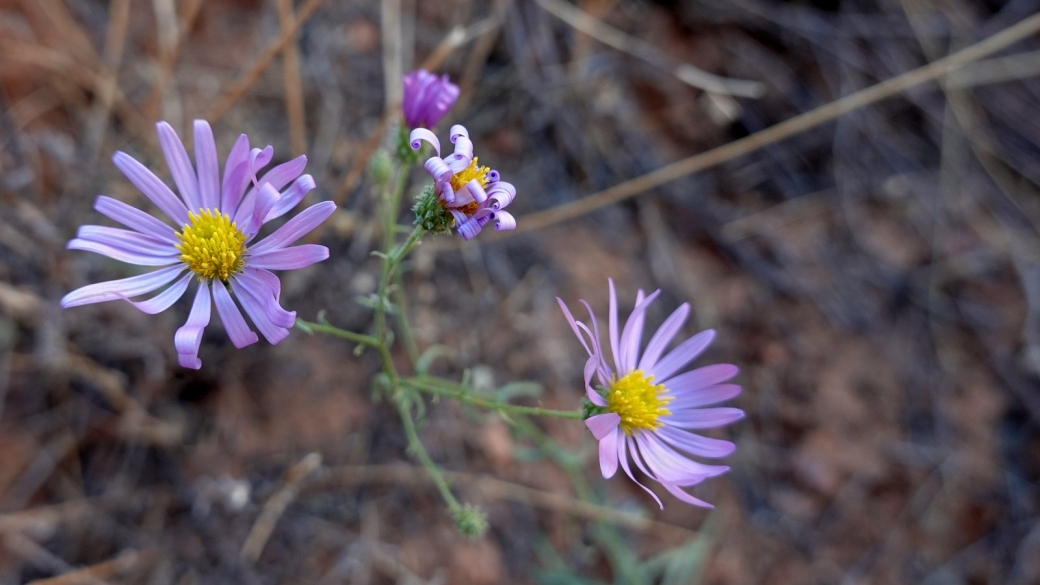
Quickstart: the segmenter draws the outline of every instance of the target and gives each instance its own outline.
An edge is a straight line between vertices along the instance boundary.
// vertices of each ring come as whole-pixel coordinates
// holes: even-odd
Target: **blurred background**
[[[197,584],[338,583],[1040,583],[1040,135],[1037,0],[688,0],[386,0],[0,0],[0,582]],[[492,529],[482,542],[460,538],[432,486],[410,456],[393,406],[370,399],[377,360],[342,341],[297,332],[280,344],[234,349],[216,323],[205,334],[199,372],[177,367],[172,335],[188,315],[187,300],[154,317],[117,302],[60,311],[57,300],[76,286],[135,274],[135,268],[63,246],[81,223],[107,223],[91,206],[100,193],[145,207],[147,202],[110,163],[114,150],[127,151],[168,180],[153,124],[167,119],[186,139],[192,118],[211,120],[222,159],[240,132],[275,148],[275,163],[306,151],[318,187],[309,200],[332,199],[342,206],[317,238],[333,252],[328,262],[283,275],[284,305],[310,320],[322,309],[335,325],[365,332],[372,316],[355,300],[376,288],[379,233],[373,189],[364,173],[371,155],[395,131],[400,75],[421,64],[453,76],[463,93],[444,122],[468,125],[481,159],[517,186],[518,232],[468,243],[440,237],[420,246],[405,277],[409,311],[421,349],[443,344],[436,370],[457,379],[467,368],[478,389],[533,379],[517,402],[568,409],[580,406],[582,353],[553,300],[584,298],[605,315],[608,275],[616,279],[625,308],[640,288],[663,290],[649,317],[654,327],[680,302],[692,302],[694,318],[683,333],[715,327],[718,341],[699,363],[737,363],[747,418],[722,434],[739,442],[731,473],[696,489],[716,510],[693,509],[667,496],[664,512],[626,478],[601,479],[590,435],[575,421],[539,420],[519,427],[448,401],[429,404],[420,435],[463,499],[487,509]],[[900,85],[883,95],[802,123],[786,134],[712,150],[915,69],[942,81]],[[928,65],[1014,25],[1033,27],[945,76]],[[703,151],[713,155],[613,191],[603,191]]]

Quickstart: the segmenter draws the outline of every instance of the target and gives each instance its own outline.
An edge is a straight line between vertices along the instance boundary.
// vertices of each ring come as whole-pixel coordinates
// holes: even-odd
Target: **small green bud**
[[[582,419],[585,420],[593,416],[607,412],[605,408],[595,405],[587,398],[583,399],[582,414]]]
[[[418,163],[421,157],[420,151],[413,150],[411,147],[410,136],[411,131],[403,124],[399,124],[395,144],[395,154],[400,161],[407,165],[412,165]]]
[[[370,160],[368,170],[374,182],[378,185],[385,185],[390,180],[392,169],[392,163],[389,153],[383,149],[379,149],[374,154]]]
[[[421,226],[427,233],[436,234],[449,234],[456,223],[454,218],[442,204],[437,196],[433,185],[429,185],[423,191],[412,208],[416,215],[415,224]]]
[[[482,538],[488,529],[488,523],[486,514],[483,510],[476,506],[471,504],[465,504],[463,507],[454,513],[454,519],[458,532],[467,538],[473,540]]]

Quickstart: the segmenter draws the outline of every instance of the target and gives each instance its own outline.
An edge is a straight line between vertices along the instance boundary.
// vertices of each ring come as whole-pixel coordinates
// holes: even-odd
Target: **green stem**
[[[413,368],[418,361],[420,356],[417,344],[408,321],[407,308],[408,302],[403,286],[403,279],[399,272],[394,279],[393,283],[396,288],[396,305],[398,309],[395,316],[401,338]]]
[[[408,439],[409,449],[419,460],[435,484],[442,497],[453,514],[461,510],[461,505],[451,492],[449,486],[440,469],[433,461],[418,437],[413,417],[405,401],[398,397],[395,401]]]
[[[379,347],[379,340],[372,336],[358,333],[343,329],[324,323],[309,322],[302,319],[297,319],[298,326],[307,331],[311,331],[330,335],[346,339],[370,347]]]
[[[428,377],[405,378],[400,381],[402,385],[427,393],[451,398],[463,403],[469,404],[491,410],[514,414],[544,416],[580,420],[583,415],[582,411],[567,411],[517,405],[500,402],[475,396],[472,389],[444,380]]]

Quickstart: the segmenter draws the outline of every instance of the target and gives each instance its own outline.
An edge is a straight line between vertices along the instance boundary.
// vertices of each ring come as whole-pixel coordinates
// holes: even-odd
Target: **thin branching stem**
[[[583,415],[582,411],[567,411],[510,404],[480,397],[472,389],[457,383],[435,377],[423,376],[424,377],[406,378],[400,381],[402,385],[425,393],[452,398],[460,402],[499,412],[514,414],[543,416],[572,419],[581,419]]]

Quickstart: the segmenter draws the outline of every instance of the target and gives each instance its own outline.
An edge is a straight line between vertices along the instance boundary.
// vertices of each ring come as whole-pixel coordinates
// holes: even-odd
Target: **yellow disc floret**
[[[201,279],[218,279],[225,282],[232,275],[241,271],[244,267],[245,237],[228,215],[215,210],[201,209],[197,213],[189,212],[189,222],[176,234],[180,243],[174,246],[181,253],[180,260]]]
[[[458,191],[471,181],[475,179],[479,181],[482,187],[486,188],[488,183],[487,175],[490,171],[490,167],[485,167],[478,166],[478,158],[474,157],[468,167],[454,174],[450,180],[450,185],[454,191]]]
[[[648,376],[641,370],[634,370],[623,377],[614,381],[609,388],[606,397],[608,410],[620,415],[620,425],[624,432],[630,435],[635,430],[653,430],[663,425],[658,419],[672,413],[664,407],[674,398],[661,396],[665,389],[663,384],[653,385],[653,375]]]

